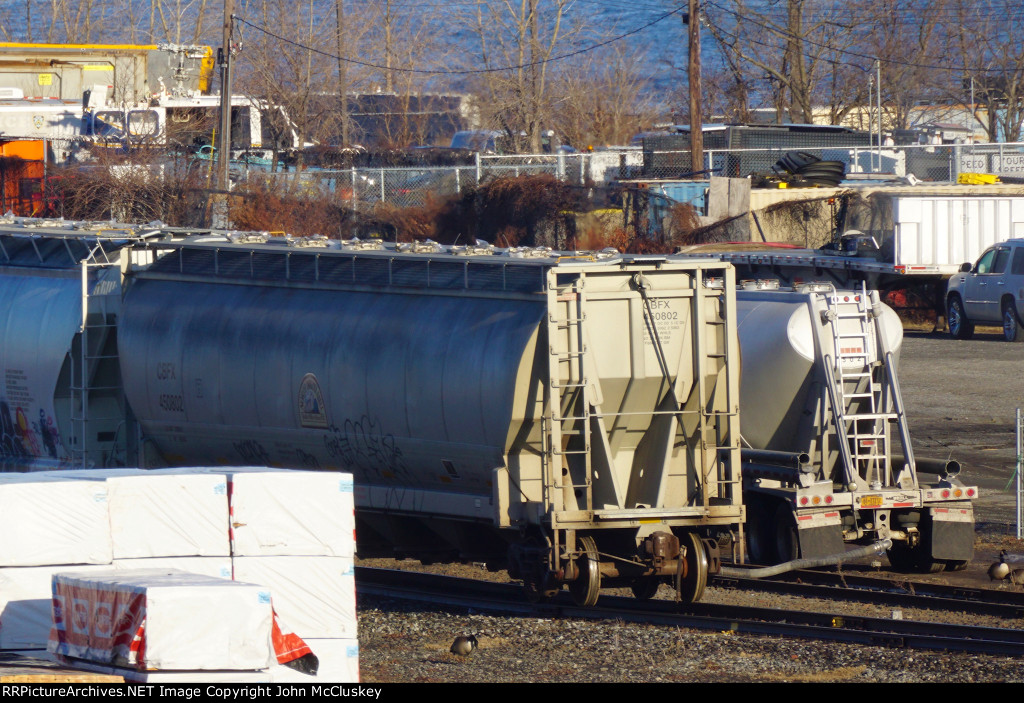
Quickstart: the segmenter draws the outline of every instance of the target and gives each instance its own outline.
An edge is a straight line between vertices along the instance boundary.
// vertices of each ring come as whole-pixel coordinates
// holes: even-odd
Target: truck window
[[[159,118],[157,113],[152,110],[134,110],[129,112],[128,117],[128,123],[129,133],[133,136],[153,136],[159,133]]]
[[[1007,264],[1009,260],[1009,249],[1001,248],[996,250],[995,260],[992,269],[992,273],[997,274],[1003,273],[1006,269]]]
[[[1016,275],[1024,275],[1024,246],[1015,248],[1011,266],[1011,274]]]
[[[109,111],[96,112],[94,119],[94,134],[97,136],[120,136],[123,132],[123,115],[121,112]]]
[[[979,259],[976,265],[975,270],[976,273],[981,274],[990,273],[993,260],[996,250],[990,249],[983,254]]]

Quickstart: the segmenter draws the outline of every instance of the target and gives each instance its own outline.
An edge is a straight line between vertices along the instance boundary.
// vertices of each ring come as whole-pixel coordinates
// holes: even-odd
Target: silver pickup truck
[[[1005,339],[1012,342],[1024,342],[1024,239],[1010,239],[986,249],[975,264],[965,263],[961,266],[960,271],[949,279],[946,300],[948,326],[952,337],[966,340],[972,336],[976,324],[1002,326]]]

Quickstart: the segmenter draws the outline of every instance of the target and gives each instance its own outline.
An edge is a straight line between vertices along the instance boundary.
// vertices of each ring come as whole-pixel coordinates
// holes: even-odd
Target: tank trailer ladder
[[[878,292],[862,287],[860,292],[832,291],[819,297],[821,301],[818,350],[822,357],[838,452],[842,460],[844,482],[850,491],[856,491],[863,481],[871,491],[887,487],[917,488],[917,478],[907,422],[897,380],[893,353],[880,317],[882,310]],[[890,423],[896,424],[903,448],[905,465],[894,473],[890,453]]]

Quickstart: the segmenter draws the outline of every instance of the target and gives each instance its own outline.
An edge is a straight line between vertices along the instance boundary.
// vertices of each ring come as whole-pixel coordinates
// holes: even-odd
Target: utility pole
[[[226,192],[229,188],[229,166],[231,142],[231,105],[232,83],[231,58],[233,19],[233,0],[224,0],[224,15],[222,47],[220,56],[221,78],[220,131],[217,145],[218,169],[217,185],[219,189]]]
[[[335,0],[336,22],[336,38],[338,58],[338,68],[341,127],[341,136],[342,142],[341,146],[345,147],[349,146],[348,110],[347,99],[347,67],[344,59],[345,45],[343,32],[344,22],[344,0]]]
[[[688,65],[691,165],[691,171],[700,171],[704,169],[703,139],[702,125],[703,121],[701,102],[701,70],[699,0],[690,0],[686,20],[689,32],[689,56]]]

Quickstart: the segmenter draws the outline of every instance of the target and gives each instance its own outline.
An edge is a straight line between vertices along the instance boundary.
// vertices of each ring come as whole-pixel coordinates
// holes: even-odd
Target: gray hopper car
[[[158,242],[149,248],[155,263],[129,271],[116,337],[125,395],[140,428],[142,463],[253,465],[352,471],[356,479],[357,547],[360,555],[406,555],[426,560],[483,560],[523,581],[530,598],[547,598],[566,585],[577,603],[593,604],[602,586],[630,586],[639,597],[650,597],[662,582],[672,583],[684,600],[696,601],[719,564],[719,545],[738,542],[744,517],[739,471],[739,372],[732,265],[588,253],[565,257],[542,250],[495,250],[489,247],[383,246],[367,242],[305,241],[277,238],[254,242],[220,241]]]

